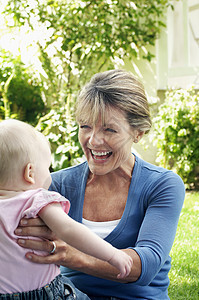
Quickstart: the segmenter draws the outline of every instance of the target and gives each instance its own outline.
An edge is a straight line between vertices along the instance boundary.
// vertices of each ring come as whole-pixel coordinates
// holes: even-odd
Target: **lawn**
[[[169,294],[171,300],[199,300],[199,192],[186,192],[185,202],[181,214],[179,222],[176,236],[172,250],[170,254],[172,258],[172,266],[171,270],[169,274],[170,279]]]

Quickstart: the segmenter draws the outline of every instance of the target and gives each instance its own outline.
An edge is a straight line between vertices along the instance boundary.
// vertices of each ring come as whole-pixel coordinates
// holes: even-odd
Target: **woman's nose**
[[[103,144],[104,137],[103,136],[103,131],[100,129],[95,129],[94,131],[93,129],[89,138],[89,144],[92,146],[97,146]]]

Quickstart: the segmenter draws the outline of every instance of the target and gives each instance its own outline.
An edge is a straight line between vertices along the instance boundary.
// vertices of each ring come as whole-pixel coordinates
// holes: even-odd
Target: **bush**
[[[38,120],[39,117],[41,117],[45,110],[45,105],[42,99],[41,94],[41,87],[36,83],[32,79],[28,74],[18,72],[12,79],[9,85],[8,90],[6,95],[9,101],[11,113],[16,115],[20,120],[25,121],[34,125]]]
[[[34,125],[38,122],[39,117],[45,114],[46,109],[42,97],[42,85],[38,81],[35,75],[32,71],[30,67],[26,67],[22,62],[20,57],[15,58],[8,52],[1,50],[0,51],[1,56],[0,60],[0,118],[3,119],[8,117],[15,118],[25,121]]]
[[[40,131],[46,136],[49,141],[51,145],[52,157],[52,167],[51,171],[56,171],[73,165],[83,160],[82,159],[83,152],[78,140],[78,126],[74,118],[69,111],[67,104],[65,104],[59,107],[54,107],[50,112],[40,119],[38,125],[35,127]]]
[[[199,188],[199,94],[193,87],[187,90],[182,90],[184,89],[167,91],[165,101],[158,109],[158,113],[154,120],[154,129],[156,140],[156,145],[158,149],[157,160],[161,165],[169,169],[172,169],[181,176],[187,188]]]

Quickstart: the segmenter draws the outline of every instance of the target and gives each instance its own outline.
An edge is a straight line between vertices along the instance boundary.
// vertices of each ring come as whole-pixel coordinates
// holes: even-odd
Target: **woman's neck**
[[[111,182],[111,187],[116,186],[123,184],[130,183],[132,177],[131,175],[126,173],[123,169],[118,168],[118,169],[104,175],[97,175],[90,172],[87,182],[87,186],[91,184],[97,184],[97,183],[104,186],[108,184],[109,187]]]
[[[110,181],[112,186],[114,185],[121,184],[122,182],[126,183],[131,181],[133,169],[134,168],[135,160],[135,159],[133,155],[133,160],[129,163],[128,167],[123,168],[122,166],[106,174],[102,175],[100,175],[94,174],[90,172],[88,178],[87,182],[87,186],[93,183],[95,183],[97,182],[101,184],[106,184],[110,185]]]

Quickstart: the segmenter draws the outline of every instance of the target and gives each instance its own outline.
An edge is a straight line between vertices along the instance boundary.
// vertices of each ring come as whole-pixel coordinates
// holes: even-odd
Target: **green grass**
[[[171,300],[199,300],[199,192],[186,192],[185,202],[181,214],[179,222],[176,236],[173,247],[170,254],[172,258],[172,267],[168,277],[170,278],[169,295]]]

